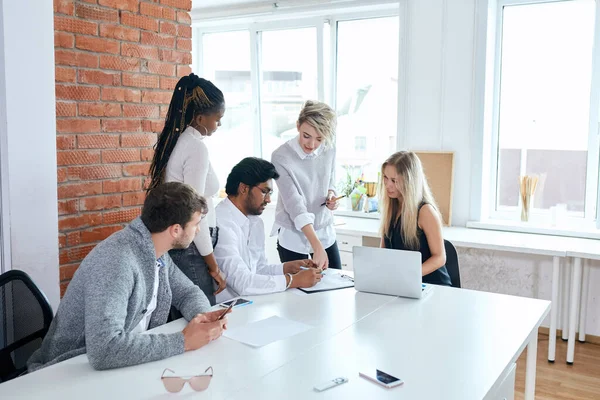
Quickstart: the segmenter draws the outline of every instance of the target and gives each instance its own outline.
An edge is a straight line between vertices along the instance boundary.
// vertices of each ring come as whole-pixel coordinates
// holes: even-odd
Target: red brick
[[[165,5],[190,11],[192,6],[192,0],[160,0],[160,3]]]
[[[139,216],[141,212],[141,208],[133,208],[124,210],[112,212],[105,212],[103,216],[103,223],[108,225],[109,224],[124,223],[128,223]]]
[[[84,83],[101,85],[114,86],[119,86],[121,80],[120,73],[109,73],[101,71],[79,70],[79,83]]]
[[[147,88],[152,88],[156,89],[159,88],[159,80],[158,76],[148,75],[129,73],[123,73],[122,80],[122,85],[125,86]]]
[[[140,192],[130,193],[124,193],[123,196],[123,206],[125,207],[130,206],[143,205],[145,199],[146,193],[147,192],[141,191]]]
[[[130,102],[139,103],[141,100],[141,93],[139,90],[116,88],[102,88],[102,100],[105,101]]]
[[[122,178],[117,180],[113,180],[103,181],[103,193],[118,193],[138,191],[142,190],[142,184],[141,179],[137,178]]]
[[[121,24],[131,26],[145,30],[149,30],[157,32],[159,27],[158,21],[156,19],[141,15],[132,14],[132,13],[123,11],[121,14]]]
[[[179,80],[180,79],[174,78],[172,78],[160,77],[160,89],[167,90],[173,90]]]
[[[177,34],[178,37],[189,38],[193,37],[192,36],[192,30],[191,26],[187,25],[178,25]]]
[[[192,21],[189,13],[184,11],[178,11],[177,14],[177,22],[184,24],[191,25]]]
[[[60,276],[60,280],[61,282],[67,280],[72,280],[72,278],[78,268],[80,264],[78,263],[74,263],[76,264],[71,264],[61,265],[59,269]]]
[[[76,147],[76,136],[74,135],[57,135],[56,139],[57,143],[56,145],[58,150],[64,150],[75,149]]]
[[[80,261],[84,259],[93,249],[96,245],[89,245],[85,246],[70,248],[64,250],[67,255],[67,262],[71,263]]]
[[[141,122],[138,120],[125,120],[117,119],[111,120],[110,118],[106,120],[102,120],[102,131],[110,133],[113,132],[139,132],[141,129]]]
[[[141,43],[154,46],[170,48],[171,49],[175,48],[176,40],[175,36],[165,34],[161,34],[153,32],[149,32],[143,31],[141,34]]]
[[[149,3],[141,3],[140,6],[140,14],[143,15],[156,18],[162,18],[163,11],[163,7]]]
[[[176,69],[176,65],[173,64],[163,63],[155,61],[148,61],[147,72],[154,74],[169,76],[175,76]]]
[[[82,231],[81,234],[81,239],[82,243],[90,243],[102,241],[104,240],[114,233],[119,231],[123,229],[121,225],[114,225],[112,226],[100,227]]]
[[[67,50],[55,50],[55,63],[58,65],[76,66],[78,67],[97,68],[99,56],[81,52],[71,51]]]
[[[100,69],[111,70],[132,71],[139,72],[140,70],[140,60],[136,58],[129,58],[120,56],[102,55],[100,57]]]
[[[98,87],[82,86],[65,85],[57,84],[55,88],[55,95],[57,99],[61,99],[78,101],[85,100],[98,100],[100,95],[100,90]]]
[[[69,151],[57,151],[57,165],[61,166],[70,165],[76,165],[95,164],[100,162],[101,154],[97,151],[90,151],[73,150]]]
[[[96,132],[100,132],[100,120],[96,119],[58,119],[57,122],[57,132],[62,133],[75,133]]]
[[[192,49],[192,41],[191,39],[183,38],[177,38],[177,48],[178,50],[187,51],[191,51]]]
[[[140,0],[98,0],[99,5],[117,9],[122,10],[126,10],[134,12],[139,12],[139,6]]]
[[[60,282],[60,295],[61,299],[63,298],[67,290],[68,286],[68,285],[70,281],[66,281],[64,282]]]
[[[75,83],[76,81],[76,70],[73,68],[62,67],[56,66],[55,69],[55,81],[60,82],[66,82]]]
[[[76,4],[75,9],[75,15],[85,20],[96,20],[114,22],[119,22],[119,14],[117,10],[111,10],[97,6],[81,4]]]
[[[79,201],[76,199],[72,199],[70,200],[62,200],[58,201],[58,215],[75,214],[78,212],[78,205]]]
[[[79,116],[84,116],[115,117],[121,116],[121,105],[113,103],[79,103],[78,106]]]
[[[67,244],[69,247],[76,246],[81,244],[81,238],[80,231],[73,231],[66,234]]]
[[[93,195],[97,195],[102,193],[102,182],[98,181],[99,182],[87,182],[81,183],[63,184],[58,186],[58,199],[65,199]]]
[[[68,176],[70,180],[93,180],[113,178],[117,178],[122,176],[121,169],[121,165],[114,165],[110,164],[108,165],[80,166],[68,167]]]
[[[141,103],[164,104],[169,104],[171,100],[172,95],[170,92],[162,91],[142,91],[141,96]]]
[[[171,35],[176,36],[177,34],[177,26],[176,24],[164,21],[160,21],[160,33],[170,34]]]
[[[59,234],[59,248],[63,248],[65,247],[67,242],[65,234]]]
[[[98,24],[94,22],[86,21],[79,19],[58,16],[54,16],[54,31],[62,31],[82,34],[89,35],[98,35]]]
[[[191,64],[191,52],[183,52],[171,50],[159,49],[159,58],[161,61],[182,64]]]
[[[141,149],[141,161],[151,161],[153,157],[154,151],[154,150],[150,148],[151,149]]]
[[[83,149],[106,148],[115,148],[119,146],[119,135],[89,134],[83,135],[78,135],[78,148]]]
[[[116,208],[120,208],[122,204],[121,199],[121,194],[117,194],[115,195],[101,196],[87,197],[80,199],[80,207],[82,211],[93,211],[109,209]]]
[[[74,46],[74,35],[71,33],[62,32],[58,31],[55,31],[54,36],[54,41],[55,47],[69,48],[73,48]]]
[[[144,132],[148,132],[159,133],[161,132],[164,126],[164,119],[160,120],[146,120],[142,121],[142,129]]]
[[[106,150],[102,151],[102,163],[129,162],[140,162],[140,149],[117,149],[115,150]]]
[[[125,148],[130,147],[149,147],[154,146],[157,140],[157,135],[150,133],[144,133],[140,134],[121,134],[121,147]]]
[[[67,173],[69,180],[97,180],[102,179],[117,178],[122,176],[121,168],[121,164],[104,164],[102,165],[76,166],[68,167]]]
[[[154,118],[158,118],[159,114],[159,107],[152,105],[123,105],[123,116],[125,117]]]
[[[181,77],[189,75],[192,71],[191,67],[188,65],[177,65],[177,70],[176,75],[179,77]]]
[[[119,42],[107,39],[91,37],[83,36],[76,36],[75,41],[75,47],[82,50],[88,50],[88,51],[104,53],[119,54]]]
[[[144,190],[148,190],[152,181],[150,177],[144,177],[143,179],[143,183],[142,185]]]
[[[128,57],[137,58],[157,60],[159,56],[159,52],[156,47],[146,46],[130,43],[123,43],[121,47],[121,55]]]
[[[69,15],[73,15],[74,11],[74,7],[73,0],[54,0],[54,13],[57,13]]]
[[[129,164],[123,166],[123,175],[126,176],[144,176],[148,175],[150,166],[150,163],[146,162],[145,163]]]
[[[140,31],[137,29],[127,28],[119,25],[105,24],[100,24],[100,36],[103,37],[120,40],[134,42],[139,42],[140,38]]]
[[[72,117],[76,116],[77,109],[77,105],[76,103],[72,103],[57,101],[56,104],[56,116],[59,117]]]
[[[164,119],[166,116],[168,112],[168,106],[160,106],[160,117]]]
[[[176,10],[175,10],[171,8],[164,7],[162,11],[162,18],[175,21],[176,19]]]
[[[61,183],[66,181],[67,179],[67,168],[58,168],[57,171],[57,179],[58,183]]]

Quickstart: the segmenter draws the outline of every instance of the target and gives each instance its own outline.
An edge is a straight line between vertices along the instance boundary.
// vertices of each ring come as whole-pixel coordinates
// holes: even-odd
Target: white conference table
[[[164,368],[170,368],[181,374],[200,373],[210,366],[214,367],[214,376],[208,391],[201,393],[194,392],[186,385],[180,396],[210,399],[281,398],[308,398],[314,385],[335,376],[346,374],[351,382],[321,394],[326,398],[336,398],[349,390],[371,396],[388,396],[405,392],[409,398],[482,399],[492,390],[527,345],[526,399],[534,399],[537,331],[551,304],[547,301],[435,286],[425,299],[413,300],[356,292],[353,288],[306,295],[288,292],[265,296],[253,296],[254,304],[236,309],[229,317],[228,326],[232,328],[275,315],[311,325],[315,328],[298,335],[257,349],[223,337],[198,350],[156,362],[108,371],[93,371],[85,354],[0,385],[0,398],[47,399],[162,399],[173,398],[162,386],[160,376]],[[395,389],[388,395],[375,385],[368,385],[356,376],[363,362],[372,362],[382,369],[397,372],[406,383],[404,387]],[[186,324],[179,320],[158,328],[154,332],[174,332],[182,329]]]

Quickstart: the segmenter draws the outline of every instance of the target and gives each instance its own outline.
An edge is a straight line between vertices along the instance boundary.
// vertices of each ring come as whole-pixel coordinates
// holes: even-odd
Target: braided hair
[[[152,162],[149,170],[151,179],[148,190],[155,188],[163,182],[167,163],[181,134],[193,121],[198,115],[212,115],[224,109],[225,105],[223,93],[211,82],[192,73],[181,78],[176,85],[173,93],[162,131],[158,137]]]

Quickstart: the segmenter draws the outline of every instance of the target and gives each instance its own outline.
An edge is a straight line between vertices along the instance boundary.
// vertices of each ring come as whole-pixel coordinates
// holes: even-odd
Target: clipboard
[[[345,289],[347,288],[354,287],[354,279],[350,276],[336,271],[338,270],[328,270],[323,271],[323,279],[314,286],[310,288],[296,288],[303,292],[309,294],[323,292],[333,290]]]

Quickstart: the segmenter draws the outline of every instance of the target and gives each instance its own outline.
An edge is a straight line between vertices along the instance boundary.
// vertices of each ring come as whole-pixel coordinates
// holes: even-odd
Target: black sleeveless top
[[[414,250],[407,247],[401,235],[401,216],[395,225],[391,226],[389,236],[384,237],[384,242],[385,248],[392,249],[414,251]],[[451,286],[451,280],[445,265],[423,277],[423,283]],[[417,226],[417,233],[419,241],[419,251],[422,257],[422,264],[431,257],[431,253],[426,236],[422,229]],[[419,207],[419,213],[421,209],[426,203],[422,203]]]

